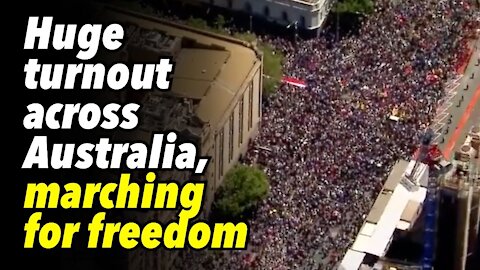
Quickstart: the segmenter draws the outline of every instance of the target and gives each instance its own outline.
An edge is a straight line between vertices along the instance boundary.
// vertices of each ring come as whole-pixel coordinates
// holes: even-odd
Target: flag
[[[305,81],[291,77],[283,77],[282,79],[282,83],[284,83],[295,86],[302,88],[305,88],[306,86],[306,85]]]

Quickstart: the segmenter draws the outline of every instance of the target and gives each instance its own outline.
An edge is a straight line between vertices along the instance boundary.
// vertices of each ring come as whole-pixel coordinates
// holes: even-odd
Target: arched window
[[[244,8],[247,13],[250,14],[252,13],[252,7],[250,3],[248,1],[247,3],[246,1],[245,6]]]
[[[265,6],[263,12],[263,13],[265,17],[269,17],[270,15],[270,10],[268,6]]]
[[[282,20],[286,21],[287,23],[289,21],[288,14],[286,11],[283,11],[282,14]]]

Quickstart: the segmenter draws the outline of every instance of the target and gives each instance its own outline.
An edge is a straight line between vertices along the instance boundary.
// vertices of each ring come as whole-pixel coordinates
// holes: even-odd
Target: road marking
[[[440,106],[438,106],[436,112],[436,116],[435,116],[432,124],[432,128],[436,136],[434,140],[437,141],[443,136],[442,130],[447,123],[445,121],[449,115],[449,111],[453,104],[452,101],[456,96],[458,92],[457,88],[462,84],[460,82],[463,77],[462,75],[457,75],[457,77],[448,82],[445,88],[445,96],[439,102]]]
[[[459,121],[454,133],[453,134],[449,140],[446,148],[444,152],[445,159],[449,159],[451,153],[459,137],[473,110],[475,105],[480,97],[480,86],[478,86],[464,113]]]

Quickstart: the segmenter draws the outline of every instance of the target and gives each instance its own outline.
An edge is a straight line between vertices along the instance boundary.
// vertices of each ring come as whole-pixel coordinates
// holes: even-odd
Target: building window
[[[232,112],[231,116],[230,114],[229,127],[229,160],[230,162],[233,158],[234,146],[233,148],[234,142],[234,113]]]
[[[263,12],[263,13],[265,17],[269,17],[270,15],[270,10],[268,6],[265,6]]]
[[[240,100],[239,107],[239,138],[238,142],[239,148],[243,142],[243,127],[244,119],[243,115],[244,107],[244,97],[242,96]]]
[[[222,130],[220,132],[219,149],[219,172],[220,176],[223,176],[223,171],[224,149],[224,132],[223,127]]]
[[[306,21],[305,16],[300,16],[299,23],[301,28],[306,28]]]
[[[230,8],[230,10],[233,6],[233,2],[234,1],[230,0],[228,2],[228,8]]]
[[[245,5],[245,11],[249,14],[253,13],[252,12],[252,7],[250,3],[248,2],[246,2]]]
[[[215,4],[215,1],[214,0],[210,0],[210,4],[213,5]]]
[[[261,117],[262,100],[262,76],[263,75],[259,74],[258,87],[259,87],[258,96],[258,117]]]
[[[252,128],[253,124],[253,81],[251,81],[249,85],[249,114],[248,123],[249,131]]]
[[[218,176],[220,176],[220,164],[218,164],[216,162],[218,158],[219,163],[220,163],[221,156],[220,151],[220,147],[219,134],[215,134],[214,137],[214,152],[213,154],[214,156],[210,162],[214,164],[213,172],[216,176],[218,171]],[[216,183],[215,184],[216,186]]]
[[[215,153],[213,153],[213,156],[212,156],[210,161],[209,164],[214,164],[214,166],[209,166],[207,169],[207,173],[204,174],[209,176],[206,177],[208,177],[207,179],[212,180],[212,181],[209,188],[212,192],[212,188],[214,190],[217,184],[217,180],[215,177],[216,172],[216,168],[215,163],[216,165]],[[214,152],[216,150],[215,148]]]
[[[288,14],[286,11],[283,11],[282,14],[282,19],[286,22],[288,22],[289,21]]]

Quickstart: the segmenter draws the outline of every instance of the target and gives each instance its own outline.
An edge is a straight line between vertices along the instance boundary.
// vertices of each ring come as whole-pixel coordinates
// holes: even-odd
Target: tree
[[[284,60],[284,56],[281,52],[274,49],[271,45],[265,43],[261,43],[257,45],[263,53],[264,76],[263,81],[263,92],[267,95],[273,93],[277,89],[283,75],[283,70],[282,65]],[[257,38],[254,34],[248,33],[236,33],[234,36],[239,39],[244,40],[248,42],[256,42]]]
[[[208,30],[209,29],[208,25],[206,21],[200,18],[193,17],[191,16],[186,22],[186,24],[192,27],[197,28],[204,30]]]
[[[264,72],[266,76],[264,77],[263,84],[264,93],[268,95],[272,93],[277,89],[278,85],[281,80],[283,73],[282,66],[283,60],[284,62],[284,57],[282,53],[273,49],[270,45],[266,44],[261,44],[260,46],[263,52],[263,56]]]
[[[270,45],[265,43],[257,44],[259,49],[263,52],[263,64],[264,68],[263,89],[263,93],[266,95],[273,93],[277,89],[283,75],[283,65],[284,57],[282,53],[276,50]],[[225,29],[226,20],[222,15],[218,15],[214,22],[212,27],[203,19],[195,17],[191,17],[185,22],[189,26],[225,35],[230,35]],[[250,33],[236,33],[232,35],[238,39],[253,43],[257,42],[257,35]]]
[[[334,8],[334,11],[338,13],[357,13],[366,14],[371,13],[374,9],[374,4],[372,0],[339,0],[336,4]]]
[[[225,27],[226,23],[225,17],[223,15],[219,14],[215,19],[214,24],[216,28],[221,29]]]
[[[244,33],[237,32],[238,33],[234,33],[233,37],[234,35],[235,38],[249,42],[256,42],[257,40],[257,36],[256,38],[255,34],[243,32]]]
[[[267,196],[269,188],[269,184],[265,173],[257,168],[244,165],[237,165],[228,172],[225,177],[223,183],[217,192],[214,208],[221,217],[237,219],[242,217],[248,211],[252,210],[256,204]]]

